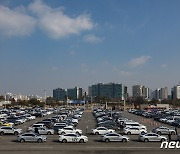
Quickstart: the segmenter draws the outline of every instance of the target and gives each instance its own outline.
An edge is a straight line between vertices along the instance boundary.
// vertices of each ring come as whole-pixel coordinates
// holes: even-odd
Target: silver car
[[[17,135],[21,133],[22,133],[22,129],[18,129],[13,127],[3,126],[4,127],[0,127],[0,135],[8,134],[12,134]]]
[[[105,142],[118,141],[126,142],[129,141],[129,137],[128,136],[124,136],[117,133],[108,133],[106,134],[101,136],[101,140]]]
[[[52,129],[45,128],[43,127],[39,127],[38,130],[39,134],[44,135],[53,135],[54,134],[54,130]]]
[[[165,136],[161,136],[155,133],[148,133],[146,134],[140,134],[139,136],[139,140],[144,142],[155,141],[164,142],[162,141],[167,141],[167,138]]]
[[[25,134],[18,135],[17,140],[18,141],[22,143],[23,142],[38,142],[39,143],[46,142],[47,138],[46,136],[42,136],[34,133],[23,133]]]
[[[155,128],[151,131],[160,135],[162,134],[165,135],[172,134],[170,135],[175,135],[176,133],[176,132],[174,128],[170,128],[162,126],[160,127]]]

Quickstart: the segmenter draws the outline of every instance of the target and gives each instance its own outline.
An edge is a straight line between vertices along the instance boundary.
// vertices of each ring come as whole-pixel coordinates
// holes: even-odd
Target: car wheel
[[[47,132],[47,135],[51,135],[51,132]]]
[[[161,142],[167,141],[163,138],[162,137]]]
[[[110,142],[110,140],[106,138],[105,141],[106,143]]]
[[[0,132],[0,135],[4,135],[4,132]]]
[[[99,132],[95,132],[95,135],[99,135]]]
[[[131,135],[131,132],[127,132],[127,135]]]
[[[79,143],[80,141],[80,143],[84,143],[84,139],[80,139]]]
[[[42,139],[38,139],[37,141],[38,143],[42,143]]]
[[[22,143],[26,141],[24,139],[20,139],[21,144]]]
[[[63,143],[67,143],[67,140],[65,139],[62,140]]]
[[[19,133],[18,132],[14,132],[14,135],[18,135]]]
[[[144,142],[148,142],[149,141],[146,137],[146,139],[144,139]]]
[[[161,132],[157,132],[158,135],[161,135]]]
[[[122,142],[126,142],[128,141],[124,138],[123,137]]]

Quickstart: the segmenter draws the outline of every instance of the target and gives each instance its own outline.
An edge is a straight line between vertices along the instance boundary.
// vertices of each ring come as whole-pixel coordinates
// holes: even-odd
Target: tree
[[[139,96],[137,97],[131,102],[134,103],[135,108],[138,108],[136,107],[142,104],[147,104],[147,102],[143,97]]]
[[[150,104],[157,105],[159,102],[157,99],[153,98],[149,103]]]
[[[0,97],[0,101],[5,101],[5,98],[2,94]]]

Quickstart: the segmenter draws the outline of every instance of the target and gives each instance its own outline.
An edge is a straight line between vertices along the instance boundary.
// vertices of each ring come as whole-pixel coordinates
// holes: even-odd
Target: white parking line
[[[85,148],[90,149],[127,149],[131,150],[136,149],[150,149],[150,150],[154,149],[155,150],[160,149],[160,147],[106,147],[102,146],[104,147],[101,147],[97,146],[99,147],[94,146],[90,147],[90,146]]]
[[[53,149],[55,147],[30,147],[28,148],[35,149]]]

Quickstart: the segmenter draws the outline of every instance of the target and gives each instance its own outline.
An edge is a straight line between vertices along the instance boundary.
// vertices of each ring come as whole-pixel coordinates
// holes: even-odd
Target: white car
[[[151,131],[154,133],[156,133],[160,135],[162,134],[165,135],[172,134],[170,135],[175,135],[176,133],[175,129],[174,128],[170,128],[162,126],[160,127],[155,128]]]
[[[118,141],[126,142],[129,141],[129,137],[128,136],[124,136],[120,134],[116,133],[108,133],[106,134],[101,136],[101,140],[105,142]]]
[[[35,120],[36,117],[29,114],[25,117],[27,117],[27,119],[31,120]]]
[[[104,127],[97,127],[96,129],[92,129],[92,134],[98,135],[102,135],[108,133],[112,133],[116,131],[112,129],[108,129]]]
[[[132,123],[134,122],[128,122],[130,123],[125,123],[125,127],[128,127],[133,128],[131,127],[136,128],[143,129],[147,130],[146,126],[143,125],[136,122]]]
[[[12,134],[17,135],[21,133],[22,133],[22,129],[17,129],[12,127],[2,126],[4,127],[0,127],[0,135],[8,134]]]
[[[72,123],[78,124],[78,119],[74,118],[72,118]]]
[[[78,129],[75,128],[71,126],[68,126],[63,128],[58,130],[58,134],[62,134],[60,135],[70,133],[82,134],[82,130]]]
[[[35,128],[43,127],[43,128],[47,127],[43,124],[34,124],[28,128],[28,131],[34,131]]]
[[[143,134],[147,133],[147,130],[138,128],[131,127],[128,127],[124,128],[123,132],[128,135],[135,134]]]
[[[53,135],[54,134],[54,130],[53,129],[49,129],[44,127],[39,127],[38,130],[39,134],[44,135]]]
[[[69,142],[75,142],[84,143],[88,141],[88,137],[83,135],[81,135],[74,133],[67,133],[69,134],[59,135],[59,141],[64,143]]]
[[[143,134],[139,135],[139,140],[144,142],[155,141],[164,142],[162,141],[167,141],[167,138],[165,136],[161,136],[155,133],[146,133],[148,134]]]

